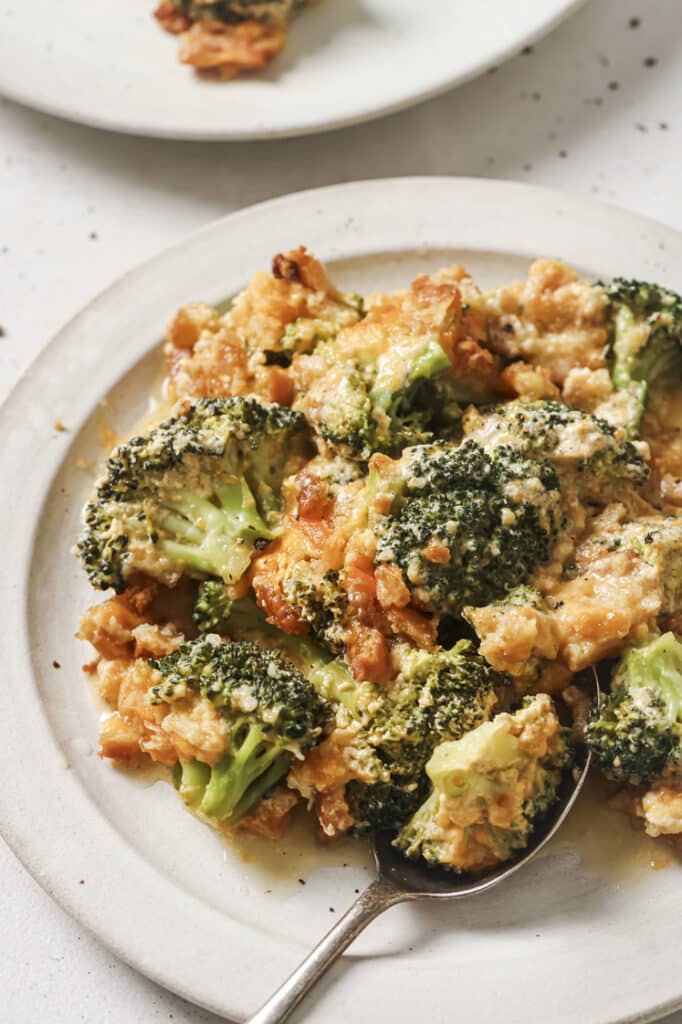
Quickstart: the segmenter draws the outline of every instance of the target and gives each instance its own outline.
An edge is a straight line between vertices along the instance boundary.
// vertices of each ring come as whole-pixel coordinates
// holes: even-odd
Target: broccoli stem
[[[411,383],[422,378],[429,378],[446,371],[452,365],[450,359],[440,343],[435,337],[430,337],[424,350],[415,360],[407,382]]]
[[[208,765],[198,761],[181,761],[177,762],[173,775],[173,782],[181,797],[188,806],[194,808],[201,802],[211,775],[211,769]]]
[[[293,755],[274,742],[264,743],[264,728],[243,718],[234,723],[231,732],[232,748],[229,754],[213,769],[200,806],[201,811],[209,817],[222,821],[229,818],[231,823],[235,822],[256,804],[265,791],[277,782],[287,771]]]
[[[682,719],[682,645],[672,632],[667,632],[643,647],[630,650],[626,657],[626,669],[627,687],[632,692],[643,691],[649,686],[664,704],[666,721],[672,725]]]
[[[632,310],[621,306],[616,315],[614,325],[614,359],[611,374],[615,390],[627,390],[635,401],[627,426],[627,433],[630,438],[638,436],[648,398],[649,387],[658,377],[679,362],[680,354],[679,344],[672,338],[653,337],[637,347],[638,325]]]
[[[191,570],[221,577],[227,583],[237,582],[249,566],[255,540],[261,538],[271,539],[273,534],[259,513],[253,494],[243,477],[232,482],[215,484],[215,494],[220,506],[186,488],[177,490],[164,499],[162,512],[158,515],[158,527],[167,534],[158,541],[158,548],[169,557],[184,564]]]
[[[319,695],[333,703],[341,704],[357,720],[362,720],[369,704],[375,695],[375,689],[372,684],[355,680],[347,664],[337,659],[322,665],[319,660],[303,670]]]
[[[272,787],[278,783],[287,773],[292,759],[288,752],[283,752],[275,760],[267,771],[251,785],[240,801],[235,806],[230,817],[231,822],[236,823],[246,814],[256,806]]]
[[[371,403],[377,408],[387,413],[392,417],[398,414],[399,405],[405,398],[410,387],[419,381],[432,378],[444,372],[452,366],[451,362],[445,351],[435,337],[431,337],[426,340],[424,349],[415,359],[410,370],[405,379],[404,383],[398,391],[390,387],[390,383],[377,382],[370,394]]]

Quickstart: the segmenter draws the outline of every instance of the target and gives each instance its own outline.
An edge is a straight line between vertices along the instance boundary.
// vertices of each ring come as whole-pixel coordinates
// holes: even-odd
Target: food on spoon
[[[394,845],[408,857],[459,872],[478,872],[505,861],[527,847],[537,823],[549,812],[558,799],[562,775],[571,759],[570,748],[549,696],[543,694],[527,699],[515,714],[502,713],[458,739],[435,747],[426,769],[433,788],[431,794],[398,834]]]

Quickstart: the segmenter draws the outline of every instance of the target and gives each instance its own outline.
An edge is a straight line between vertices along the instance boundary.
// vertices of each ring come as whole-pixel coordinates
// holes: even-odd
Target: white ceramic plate
[[[461,260],[486,284],[524,274],[529,260],[539,254],[560,256],[596,277],[620,273],[662,281],[674,287],[682,284],[682,236],[656,223],[595,203],[514,184],[462,179],[404,179],[337,186],[269,202],[218,221],[126,276],[88,306],[48,346],[0,412],[0,531],[4,548],[0,614],[3,630],[3,684],[0,688],[0,742],[4,777],[0,792],[0,825],[9,843],[43,887],[116,953],[153,979],[212,1010],[240,1019],[256,1009],[370,878],[366,858],[345,848],[328,853],[317,871],[294,847],[276,848],[266,869],[242,861],[184,809],[168,784],[142,785],[94,757],[99,712],[79,670],[88,652],[72,638],[79,612],[92,596],[70,552],[90,475],[78,466],[101,455],[99,428],[103,416],[125,432],[142,412],[159,364],[158,343],[163,325],[179,303],[194,298],[216,303],[235,293],[278,250],[303,242],[325,259],[342,286],[358,290],[402,284],[418,271]],[[634,873],[628,882],[592,866],[578,827],[573,836],[499,889],[465,904],[395,908],[373,925],[305,1007],[311,1024],[398,1024],[423,1020],[498,1020],[501,1005],[506,1024],[642,1021],[682,1003],[682,978],[679,971],[680,869]],[[60,434],[52,426],[60,418],[68,429]],[[620,857],[613,844],[606,860]],[[602,835],[616,826],[607,818]]]
[[[226,83],[203,81],[176,61],[177,40],[160,29],[151,15],[156,0],[0,0],[0,91],[11,98],[56,115],[95,126],[142,135],[188,139],[243,139],[298,135],[354,123],[413,104],[468,79],[517,52],[521,46],[548,31],[583,0],[474,0],[325,0],[295,21],[285,53],[265,72]]]

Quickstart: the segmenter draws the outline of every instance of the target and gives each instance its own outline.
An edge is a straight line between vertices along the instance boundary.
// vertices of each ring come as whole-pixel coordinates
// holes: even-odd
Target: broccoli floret
[[[618,278],[606,290],[611,303],[610,310],[613,327],[611,377],[616,390],[629,392],[632,398],[632,407],[628,424],[628,434],[633,437],[637,436],[647,400],[650,385],[660,376],[682,366],[682,296],[655,284]]]
[[[463,606],[488,604],[529,578],[536,567],[548,559],[555,536],[564,523],[564,513],[557,475],[549,462],[539,458],[529,459],[511,445],[499,445],[489,453],[471,439],[460,446],[438,445],[409,448],[398,463],[377,465],[370,483],[376,492],[393,499],[389,514],[375,516],[373,528],[378,538],[376,562],[398,564],[417,606],[436,613],[459,613]]]
[[[276,651],[265,649],[249,642],[221,643],[218,637],[211,636],[182,644],[174,653],[150,662],[161,674],[162,680],[149,691],[151,703],[174,702],[193,692],[211,701],[228,723],[229,743],[224,759],[211,768],[208,778],[204,769],[181,767],[180,789],[202,813],[219,822],[235,823],[256,804],[287,773],[293,758],[302,758],[318,740],[330,715],[330,708],[319,696],[302,673]]]
[[[594,712],[586,728],[586,739],[603,772],[613,780],[637,784],[653,781],[661,776],[679,771],[682,764],[682,643],[669,631],[640,647],[631,648],[625,651],[614,668],[610,693]]]
[[[230,602],[224,585],[219,581],[207,581],[202,585],[194,611],[195,621],[215,623],[215,632],[228,634],[233,640],[248,641],[268,649],[279,651],[301,671],[322,698],[334,706],[342,705],[356,722],[367,722],[370,707],[375,704],[381,691],[371,683],[355,680],[349,667],[341,658],[333,659],[328,649],[309,637],[288,635],[269,623],[262,611],[250,596]]]
[[[362,727],[362,738],[371,750],[375,765],[376,780],[370,783],[355,781],[348,784],[346,794],[357,832],[386,828],[397,829],[420,804],[429,788],[425,768],[435,745],[447,739],[456,739],[489,718],[502,690],[509,684],[507,677],[494,671],[484,659],[475,654],[472,644],[464,639],[450,650],[412,651],[403,655],[401,672],[394,683],[382,694],[376,695],[373,704],[365,701],[363,710],[368,711]]]
[[[302,317],[287,325],[281,340],[281,352],[290,356],[295,353],[308,353],[312,351],[320,344],[332,341],[343,327],[338,321],[313,319]]]
[[[330,570],[318,575],[315,564],[302,560],[291,565],[282,580],[282,593],[288,604],[295,610],[297,617],[309,627],[313,636],[335,653],[342,653],[344,644],[345,621],[348,608],[348,598],[341,579],[342,574],[338,571]]]
[[[333,345],[328,347],[327,356],[330,367],[314,384],[310,395],[304,400],[311,424],[330,452],[363,462],[374,452],[399,453],[406,445],[429,442],[437,433],[442,435],[452,431],[459,422],[461,410],[455,394],[456,382],[445,374],[451,367],[450,359],[434,334],[411,341],[408,353],[396,347],[392,362],[384,356],[375,360],[340,362]]]
[[[563,771],[572,760],[566,734],[561,728],[549,696],[542,694],[527,700],[516,714],[502,713],[465,734],[461,739],[439,744],[425,768],[434,790],[399,834],[393,843],[405,856],[456,871],[480,871],[508,859],[527,846],[536,823],[556,804]]]
[[[203,582],[200,586],[193,610],[193,618],[198,632],[211,634],[220,632],[230,615],[232,604],[228,589],[222,580],[209,579]]]
[[[648,467],[639,451],[625,436],[625,432],[604,419],[567,406],[557,401],[526,402],[518,400],[470,413],[465,420],[465,435],[491,452],[500,446],[512,445],[528,458],[549,459],[562,479],[568,478],[580,496],[603,504],[620,496],[624,485],[640,486],[648,477]]]
[[[132,572],[141,572],[172,586],[181,575],[212,575],[234,584],[248,567],[255,545],[274,536],[278,517],[279,491],[291,457],[300,450],[305,428],[304,417],[278,405],[264,406],[254,399],[234,398],[230,399],[200,399],[181,414],[166,420],[148,433],[131,439],[114,451],[84,513],[85,528],[78,542],[78,555],[94,587],[122,592]]]

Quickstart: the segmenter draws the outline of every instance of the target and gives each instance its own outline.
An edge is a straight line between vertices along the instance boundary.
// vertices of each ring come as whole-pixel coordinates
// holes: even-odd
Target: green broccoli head
[[[194,608],[194,619],[200,632],[226,634],[234,641],[247,641],[269,650],[277,650],[303,673],[320,696],[334,706],[344,705],[358,722],[364,715],[363,708],[374,700],[376,688],[372,684],[355,681],[348,665],[340,658],[333,659],[329,649],[309,636],[292,635],[285,633],[267,621],[264,613],[250,596],[230,601],[227,589],[220,581],[210,580],[202,583]]]
[[[611,374],[616,390],[629,392],[632,398],[628,431],[631,436],[637,436],[647,400],[649,387],[658,377],[682,366],[682,297],[658,285],[617,277],[606,290],[610,303],[610,313],[612,324]]]
[[[264,406],[254,399],[234,398],[230,399],[200,399],[181,414],[164,421],[145,435],[135,437],[114,451],[84,513],[85,527],[77,545],[78,554],[93,586],[123,591],[131,574],[139,571],[172,586],[182,574],[195,576],[212,575],[234,584],[248,567],[254,547],[275,535],[280,488],[291,459],[301,450],[305,428],[304,417],[281,406]]]
[[[613,670],[611,692],[594,712],[586,728],[586,740],[603,772],[613,780],[637,784],[650,782],[663,775],[679,771],[682,761],[682,643],[669,631],[640,647],[627,649],[623,654]]]
[[[174,6],[189,17],[195,19],[205,19],[224,22],[230,24],[254,19],[267,24],[278,24],[289,19],[296,9],[304,6],[307,0],[171,0]]]
[[[348,606],[348,597],[342,581],[342,572],[334,570],[320,571],[318,563],[305,560],[300,560],[289,565],[282,579],[282,595],[301,621],[307,625],[314,637],[335,653],[342,653]]]
[[[374,360],[343,361],[331,345],[328,349],[329,368],[315,382],[304,402],[309,420],[328,451],[352,459],[364,461],[374,452],[397,454],[407,445],[430,442],[437,432],[442,435],[452,431],[459,422],[461,409],[456,397],[456,382],[446,374],[452,363],[435,335],[418,336]]]
[[[213,634],[221,632],[230,616],[233,604],[227,587],[222,580],[210,579],[201,583],[193,609],[193,618],[199,633]]]
[[[625,432],[604,419],[554,401],[525,402],[517,400],[471,413],[465,420],[465,436],[476,441],[487,451],[492,452],[498,447],[513,446],[528,458],[549,460],[562,479],[568,479],[581,497],[604,504],[620,496],[624,485],[639,486],[648,478],[648,467],[637,447],[625,437]]]
[[[376,516],[373,526],[378,539],[376,562],[398,564],[418,606],[428,611],[459,613],[464,606],[490,603],[529,578],[535,568],[549,558],[553,542],[565,519],[557,475],[549,462],[540,458],[530,459],[512,445],[500,445],[489,453],[471,439],[460,446],[438,445],[409,448],[397,465],[379,467],[370,483],[375,491],[394,496],[389,514]]]
[[[443,743],[436,748],[426,768],[432,787],[431,794],[399,833],[394,844],[405,856],[459,872],[479,871],[506,860],[527,846],[536,823],[557,803],[563,772],[572,761],[566,733],[560,726],[549,696],[543,694],[527,699],[516,714],[501,714],[483,723],[457,740]]]
[[[335,320],[325,320],[302,317],[286,325],[280,344],[282,356],[290,358],[283,358],[284,365],[290,364],[294,354],[306,354],[312,352],[321,344],[332,342],[344,325]]]
[[[402,654],[402,670],[393,684],[372,702],[365,698],[363,705],[362,737],[372,751],[376,769],[376,781],[369,783],[354,781],[347,786],[347,799],[359,833],[383,828],[397,829],[419,805],[429,788],[425,768],[435,745],[445,740],[458,738],[490,717],[503,689],[509,684],[507,677],[494,671],[483,658],[477,655],[469,641],[460,641],[451,650],[413,651]]]
[[[182,644],[174,653],[149,662],[163,677],[150,691],[151,703],[174,702],[194,693],[211,701],[228,723],[229,744],[224,758],[211,769],[203,790],[199,780],[196,784],[195,805],[204,814],[220,822],[235,823],[257,803],[287,773],[293,758],[302,758],[319,739],[330,714],[330,709],[301,672],[277,651],[265,649],[251,642],[222,643],[215,635]]]

